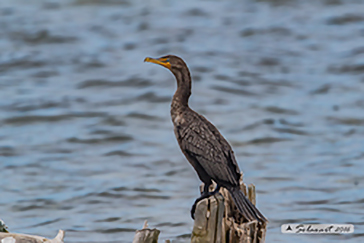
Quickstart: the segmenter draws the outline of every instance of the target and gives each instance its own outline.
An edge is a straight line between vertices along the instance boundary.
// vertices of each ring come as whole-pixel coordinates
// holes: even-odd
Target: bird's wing
[[[179,141],[182,150],[193,158],[194,158],[212,179],[219,183],[236,186],[239,185],[240,173],[239,169],[232,150],[229,144],[219,132],[216,127],[199,114],[195,113],[195,116],[189,125],[184,127],[179,130]]]

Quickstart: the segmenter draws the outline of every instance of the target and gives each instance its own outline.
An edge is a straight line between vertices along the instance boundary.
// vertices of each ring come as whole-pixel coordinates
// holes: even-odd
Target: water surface
[[[1,184],[0,195],[1,217],[12,231],[54,237],[58,229],[66,230],[66,242],[131,242],[136,229],[140,229],[147,218],[150,225],[161,230],[161,239],[171,239],[177,242],[188,242],[193,223],[189,215],[190,208],[198,193],[199,179],[181,153],[175,140],[169,115],[169,104],[176,86],[173,76],[163,68],[142,62],[145,57],[175,54],[183,57],[190,67],[194,81],[190,107],[203,114],[216,125],[233,146],[240,167],[244,172],[244,182],[256,184],[259,209],[269,218],[267,242],[363,242],[364,201],[363,174],[364,148],[364,18],[361,1],[249,1],[175,1],[81,0],[47,1],[3,0],[0,6],[0,158]],[[355,225],[355,234],[337,236],[311,236],[281,235],[280,224],[289,223],[350,223]]]

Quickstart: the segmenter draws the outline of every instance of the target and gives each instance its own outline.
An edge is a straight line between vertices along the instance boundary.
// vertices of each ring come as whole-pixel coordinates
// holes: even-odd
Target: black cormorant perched
[[[205,184],[203,193],[195,202],[191,211],[192,218],[194,218],[194,213],[197,202],[218,192],[221,187],[226,188],[230,193],[238,209],[249,221],[256,220],[263,222],[267,222],[267,220],[259,211],[245,196],[240,189],[239,178],[240,180],[240,171],[231,147],[215,126],[209,122],[206,118],[193,110],[189,107],[188,102],[191,92],[191,78],[189,70],[185,62],[179,57],[172,55],[168,55],[156,59],[147,57],[144,61],[158,64],[169,69],[175,76],[177,83],[177,89],[173,97],[170,110],[176,138],[183,153],[187,159],[196,171],[201,181]],[[212,183],[212,180],[218,184],[214,192],[209,192],[209,187]]]

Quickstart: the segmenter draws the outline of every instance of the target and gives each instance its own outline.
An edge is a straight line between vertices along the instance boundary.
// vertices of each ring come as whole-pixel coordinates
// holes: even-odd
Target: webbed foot
[[[206,192],[204,191],[200,197],[196,199],[192,207],[190,213],[191,211],[191,217],[194,221],[195,217],[194,216],[195,212],[198,202],[199,202],[204,199],[216,194],[218,191],[219,193],[220,186],[217,186],[213,192]]]

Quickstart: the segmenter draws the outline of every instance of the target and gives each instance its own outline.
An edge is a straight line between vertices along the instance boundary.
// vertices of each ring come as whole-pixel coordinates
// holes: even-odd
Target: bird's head
[[[144,59],[144,62],[149,62],[153,63],[158,64],[170,70],[171,70],[171,72],[175,74],[179,72],[183,72],[187,70],[188,72],[188,69],[186,63],[179,57],[172,55],[168,55],[158,58],[152,58],[148,57]]]

